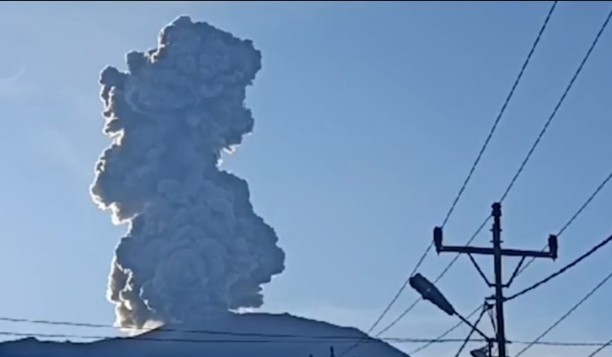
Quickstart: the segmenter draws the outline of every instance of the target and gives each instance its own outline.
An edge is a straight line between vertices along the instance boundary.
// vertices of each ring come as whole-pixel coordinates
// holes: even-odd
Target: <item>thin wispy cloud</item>
[[[79,156],[78,150],[70,138],[58,130],[53,128],[45,129],[39,134],[39,138],[41,141],[39,147],[48,155],[59,164],[68,170],[73,174],[82,180],[90,180],[92,175],[92,168],[90,164]]]
[[[22,67],[18,72],[11,74],[7,76],[0,76],[0,98],[5,97],[9,97],[29,95],[34,94],[38,91],[38,87],[26,81],[26,68]]]

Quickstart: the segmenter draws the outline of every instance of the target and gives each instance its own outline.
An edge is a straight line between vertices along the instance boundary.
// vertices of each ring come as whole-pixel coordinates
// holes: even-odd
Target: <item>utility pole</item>
[[[494,221],[492,230],[493,236],[494,273],[495,277],[495,305],[497,325],[497,333],[498,355],[501,357],[506,357],[506,343],[505,326],[503,306],[503,276],[502,263],[501,240],[501,203],[495,203],[492,207],[492,214]]]
[[[527,257],[557,259],[558,251],[557,237],[551,234],[548,239],[548,251],[533,251],[514,249],[506,249],[502,248],[501,232],[501,203],[496,202],[492,206],[492,215],[493,219],[492,234],[492,248],[465,246],[446,246],[442,245],[443,234],[441,227],[434,227],[434,241],[438,254],[442,252],[450,252],[463,254],[467,254],[474,265],[487,284],[495,290],[494,296],[491,299],[495,301],[496,318],[497,330],[496,339],[498,350],[498,357],[507,357],[505,328],[503,307],[504,301],[503,289],[509,287]],[[486,276],[473,257],[474,254],[487,255],[492,255],[494,259],[494,283],[490,283]],[[508,283],[503,283],[503,256],[521,257],[521,259]]]

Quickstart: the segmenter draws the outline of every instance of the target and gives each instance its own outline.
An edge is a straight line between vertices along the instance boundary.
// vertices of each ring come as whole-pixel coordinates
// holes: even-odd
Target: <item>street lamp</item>
[[[428,300],[450,316],[454,316],[455,315],[485,339],[490,346],[492,339],[487,336],[473,324],[457,312],[452,305],[436,287],[433,283],[432,283],[419,273],[417,273],[409,279],[410,286],[418,292],[424,300]],[[481,350],[474,351],[470,352],[473,357],[485,357],[487,353],[483,354],[479,354]]]
[[[418,292],[424,299],[429,301],[445,312],[449,315],[452,316],[456,314],[456,312],[454,308],[451,304],[433,284],[420,274],[419,273],[409,278],[409,282],[410,286]]]

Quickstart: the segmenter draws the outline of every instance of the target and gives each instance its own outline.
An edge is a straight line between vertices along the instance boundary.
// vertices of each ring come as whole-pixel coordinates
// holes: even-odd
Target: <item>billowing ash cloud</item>
[[[103,132],[113,139],[112,145],[104,151],[96,166],[96,177],[91,189],[94,201],[103,209],[111,209],[114,223],[129,223],[129,230],[117,246],[109,278],[108,297],[116,306],[118,324],[125,328],[139,328],[149,321],[193,323],[242,307],[260,307],[263,302],[260,286],[284,270],[284,252],[278,247],[276,233],[253,210],[246,181],[219,169],[221,150],[232,150],[253,129],[254,121],[250,111],[244,107],[245,93],[261,66],[261,56],[249,40],[241,40],[206,23],[193,23],[189,17],[180,17],[160,32],[157,48],[144,53],[132,52],[126,55],[128,73],[107,66],[101,73],[101,97],[104,103],[106,124]]]

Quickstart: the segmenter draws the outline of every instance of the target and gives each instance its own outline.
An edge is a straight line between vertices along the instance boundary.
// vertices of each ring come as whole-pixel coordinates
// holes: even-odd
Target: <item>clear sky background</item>
[[[0,143],[0,239],[0,281],[3,285],[0,316],[112,324],[114,308],[104,298],[112,252],[125,228],[112,226],[109,213],[97,210],[87,191],[93,179],[93,165],[110,140],[103,136],[98,74],[107,63],[124,68],[125,52],[153,48],[159,30],[180,14],[190,14],[194,20],[206,21],[241,38],[250,38],[263,54],[263,67],[247,97],[256,119],[255,130],[233,157],[226,158],[224,167],[249,181],[255,211],[274,227],[287,254],[286,271],[265,287],[265,311],[285,312],[367,329],[404,281],[430,240],[433,226],[440,224],[501,106],[551,4],[542,2],[492,3],[177,3],[0,3],[0,117],[4,134]],[[555,233],[612,169],[612,27],[606,33],[503,208],[503,234],[507,246],[541,249],[549,233]],[[553,108],[612,5],[606,2],[560,3],[515,96],[472,181],[446,229],[446,242],[463,244],[490,210],[490,203],[498,199]],[[510,339],[533,339],[576,302],[612,269],[610,247],[546,286],[507,305],[507,331]],[[560,240],[560,260],[540,260],[514,283],[514,291],[547,275],[612,233],[612,190],[609,186]],[[606,341],[612,337],[611,284],[602,289],[545,339],[560,341]],[[460,311],[470,312],[489,292],[465,256],[438,285]],[[385,336],[434,337],[456,322],[429,304],[422,303]],[[0,323],[0,330],[50,333],[113,334],[107,330]],[[583,356],[593,348],[536,348],[523,356]],[[453,256],[429,256],[420,272],[433,279]],[[417,297],[408,290],[381,325],[384,326]],[[458,346],[435,346],[420,355],[439,356],[452,353]],[[487,229],[476,242],[488,245]],[[449,337],[464,337],[466,328]],[[416,346],[401,345],[407,352]]]

